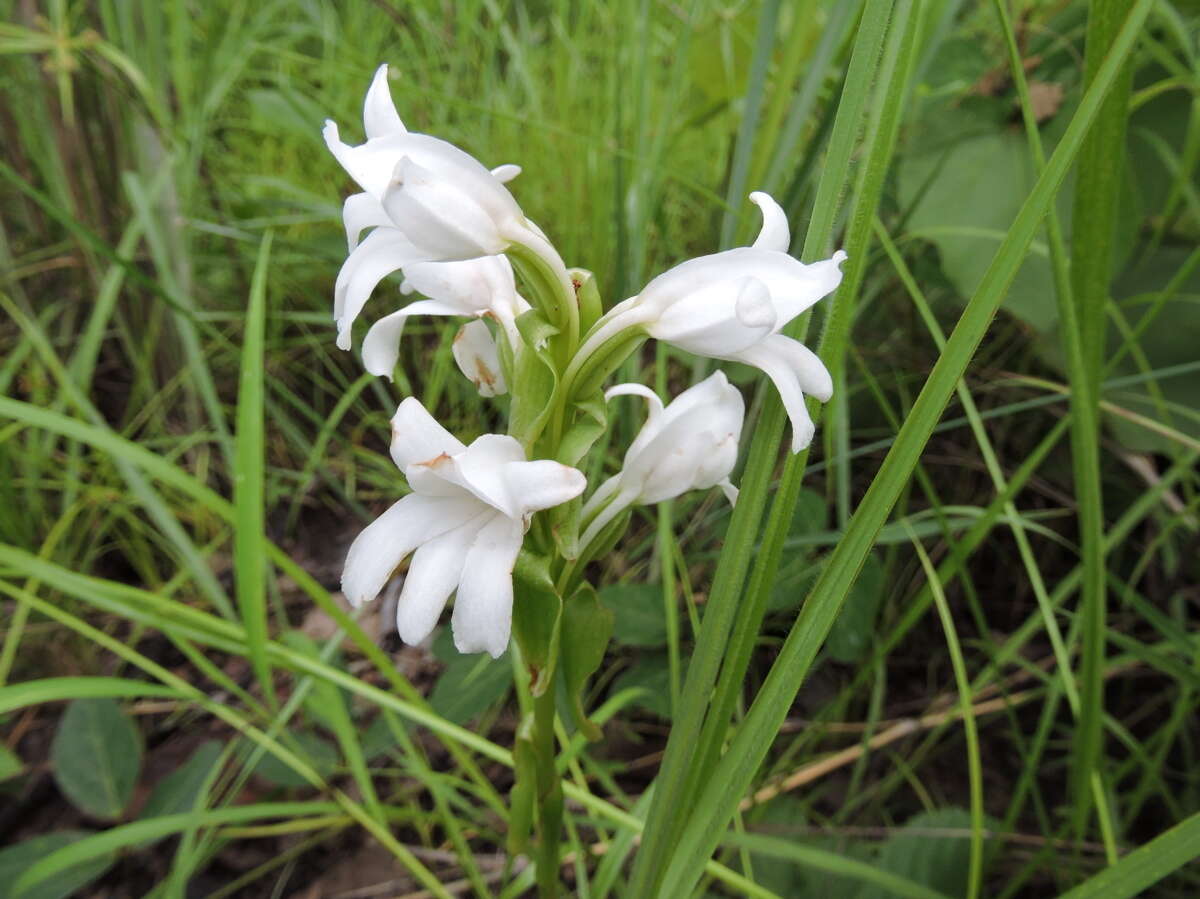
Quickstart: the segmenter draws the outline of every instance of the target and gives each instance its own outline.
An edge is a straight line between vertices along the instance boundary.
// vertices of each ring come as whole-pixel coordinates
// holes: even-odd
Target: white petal
[[[509,463],[503,467],[503,477],[509,494],[513,500],[513,504],[523,515],[560,505],[581,495],[586,488],[586,477],[575,469],[551,460],[535,460]]]
[[[753,244],[754,247],[778,252],[787,253],[790,246],[790,230],[785,213],[772,197],[764,192],[755,191],[749,195],[750,200],[760,208],[763,218],[763,223],[759,234]]]
[[[464,559],[479,530],[489,518],[489,513],[485,513],[463,525],[421,545],[413,556],[396,609],[398,635],[406,644],[415,645],[425,639],[433,629],[451,593],[455,590],[463,572]]]
[[[501,369],[498,350],[486,323],[477,319],[461,327],[453,342],[452,352],[459,369],[477,388],[481,396],[488,397],[506,394],[507,388]]]
[[[803,266],[799,277],[782,284],[772,285],[772,295],[779,317],[776,328],[781,328],[821,299],[833,293],[841,283],[842,277],[840,265],[847,257],[845,252],[839,250],[829,259]]]
[[[404,155],[396,163],[391,180],[382,198],[383,206],[391,218],[431,260],[464,260],[503,253],[509,243],[500,236],[496,223],[476,197],[452,181],[421,165],[410,156]],[[504,190],[498,182],[494,182],[497,189]]]
[[[735,304],[735,313],[740,324],[748,328],[772,330],[775,326],[777,317],[769,290],[763,282],[753,277],[746,277],[742,282]]]
[[[519,165],[511,164],[505,164],[491,169],[491,173],[496,179],[502,183],[507,183],[516,177],[521,173],[522,169]]]
[[[414,291],[457,308],[458,314],[476,316],[491,311],[518,315],[528,307],[516,293],[515,282],[510,263],[502,256],[485,256],[480,258],[446,262],[419,262],[406,267],[402,289],[405,293]]]
[[[831,376],[824,364],[816,354],[798,341],[777,333],[765,339],[763,343],[779,356],[785,359],[795,373],[798,383],[805,394],[810,395],[824,403],[831,399],[833,391],[833,384]]]
[[[411,303],[399,310],[376,321],[367,332],[362,345],[362,355],[364,366],[369,373],[391,379],[399,357],[398,344],[407,318],[414,315],[461,315],[458,310],[445,304],[430,300]]]
[[[716,358],[726,358],[769,335],[777,323],[774,318],[758,317],[759,326],[749,325],[739,320],[737,306],[746,282],[758,279],[731,279],[727,277],[714,281],[693,285],[693,289],[661,310],[657,316],[644,326],[650,336],[672,343],[689,352]]]
[[[348,601],[356,607],[376,597],[401,561],[421,543],[459,526],[480,513],[479,504],[471,501],[423,497],[412,493],[398,501],[360,533],[349,549],[342,575],[342,590]]]
[[[403,470],[412,465],[430,461],[442,455],[452,456],[465,450],[465,446],[439,425],[415,397],[407,397],[399,406],[391,421],[392,437],[390,449],[391,456],[396,465]]]
[[[366,136],[368,139],[385,136],[397,132],[405,134],[406,130],[395,107],[388,84],[388,64],[382,64],[377,69],[365,99],[363,117]]]
[[[439,475],[469,491],[482,501],[501,511],[510,518],[519,518],[522,512],[518,499],[510,492],[505,472],[510,463],[525,463],[525,451],[516,439],[508,435],[484,434],[473,441],[464,452],[455,456],[451,465],[440,467]]]
[[[347,237],[348,249],[351,253],[358,246],[362,230],[373,227],[391,227],[391,221],[376,198],[365,192],[348,196],[343,205],[343,221]]]
[[[727,499],[732,506],[736,505],[739,493],[738,488],[731,483],[727,477],[717,484],[722,490]]]
[[[452,627],[456,648],[463,653],[486,651],[494,658],[498,658],[507,648],[511,631],[513,592],[512,571],[522,544],[524,531],[522,522],[498,515],[481,529],[465,558],[452,617]]]
[[[809,445],[815,432],[815,426],[805,406],[804,397],[797,372],[793,368],[788,357],[778,349],[778,345],[772,345],[765,342],[751,347],[738,355],[736,359],[763,370],[776,386],[791,422],[793,432],[792,452],[796,453]]]
[[[604,393],[606,401],[618,395],[639,395],[649,402],[647,419],[627,451],[625,459],[638,455],[643,446],[655,438],[661,430],[663,424],[662,415],[664,408],[661,400],[655,392],[643,385],[632,383],[613,386]]]
[[[399,231],[391,228],[379,228],[372,232],[349,256],[341,268],[335,283],[334,315],[338,328],[338,347],[348,349],[350,345],[352,324],[365,305],[374,289],[384,277],[414,260],[415,250]]]

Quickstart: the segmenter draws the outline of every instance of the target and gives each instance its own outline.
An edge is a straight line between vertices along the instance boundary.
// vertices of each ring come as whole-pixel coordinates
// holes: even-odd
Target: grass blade
[[[269,705],[274,706],[276,701],[265,646],[267,638],[267,616],[266,585],[267,555],[264,537],[264,341],[267,273],[273,234],[269,230],[262,239],[252,281],[245,325],[238,399],[234,491],[235,520],[234,553],[236,593],[240,613],[246,632],[251,664]]]

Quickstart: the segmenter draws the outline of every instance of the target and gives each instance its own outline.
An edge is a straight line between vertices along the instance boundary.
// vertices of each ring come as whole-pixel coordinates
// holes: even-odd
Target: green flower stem
[[[534,728],[533,739],[536,758],[537,820],[537,841],[536,860],[538,893],[539,899],[553,899],[559,894],[560,840],[563,817],[563,794],[561,780],[557,769],[554,727],[555,717],[556,672],[542,694],[534,699]]]

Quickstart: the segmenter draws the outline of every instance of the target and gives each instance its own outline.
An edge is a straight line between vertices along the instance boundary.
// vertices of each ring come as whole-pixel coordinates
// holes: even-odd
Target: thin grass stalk
[[[710,855],[729,819],[762,761],[866,557],[918,459],[925,444],[997,310],[1047,210],[1068,171],[1108,89],[1112,86],[1133,47],[1154,0],[1138,0],[1128,15],[1108,57],[1079,106],[1058,147],[1024,204],[955,328],[891,449],[814,587],[754,703],[691,813],[662,884],[662,895],[682,895],[695,882],[697,863]]]
[[[265,648],[268,630],[266,592],[266,554],[264,550],[265,504],[264,471],[264,339],[266,304],[266,282],[273,234],[269,230],[262,239],[252,279],[245,325],[238,399],[234,478],[234,502],[236,517],[234,536],[234,574],[238,607],[247,636],[251,665],[269,707],[277,702]]]
[[[913,48],[916,21],[911,0],[899,0],[894,9],[878,77],[878,95],[862,146],[867,161],[861,166],[851,209],[847,244],[855,248],[854,257],[847,261],[845,279],[836,296],[818,351],[836,380],[844,374],[844,359],[856,297],[865,271],[870,239],[870,222],[880,199],[884,178],[895,143],[900,116],[915,55]],[[741,694],[750,660],[767,606],[804,477],[808,450],[786,460],[738,615],[700,742],[702,748],[691,784],[703,783],[715,765],[737,697]],[[821,409],[813,403],[810,413],[817,417]]]
[[[686,787],[693,769],[693,761],[710,696],[722,661],[769,490],[769,482],[776,463],[785,416],[778,397],[768,394],[742,479],[738,503],[733,512],[700,631],[681,694],[682,701],[667,744],[646,823],[643,842],[637,854],[629,888],[631,895],[650,896],[664,871],[689,805]],[[890,0],[872,0],[852,53],[849,71],[860,80],[848,80],[830,141],[829,161],[818,188],[817,204],[805,244],[805,258],[811,259],[830,242],[839,199],[846,181],[867,95],[878,60],[891,5]],[[807,328],[807,315],[804,321],[795,328]],[[798,336],[794,327],[789,336]]]
[[[1085,577],[1080,600],[1083,619],[1080,671],[1081,714],[1074,743],[1075,760],[1071,767],[1075,831],[1083,833],[1091,801],[1089,783],[1102,760],[1103,674],[1106,634],[1106,611],[1103,498],[1099,453],[1100,438],[1098,408],[1109,286],[1113,265],[1115,227],[1123,166],[1125,131],[1133,67],[1124,65],[1079,152],[1080,171],[1087,174],[1076,182],[1071,253],[1071,280],[1079,330],[1080,358],[1070,360],[1071,405],[1079,407],[1072,439],[1075,486]],[[1120,28],[1129,0],[1091,0],[1085,46],[1085,86],[1094,83]]]

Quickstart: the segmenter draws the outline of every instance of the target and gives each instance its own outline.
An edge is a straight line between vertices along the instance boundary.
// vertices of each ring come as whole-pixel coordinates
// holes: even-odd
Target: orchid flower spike
[[[392,420],[391,458],[403,470],[413,492],[395,503],[359,535],[350,547],[342,577],[342,590],[354,607],[375,598],[404,558],[413,555],[397,606],[397,629],[403,642],[417,644],[430,634],[452,592],[458,591],[451,622],[456,646],[463,653],[485,651],[498,658],[507,648],[511,630],[513,592],[512,571],[533,512],[569,501],[582,493],[587,483],[579,471],[550,460],[527,461],[521,445],[511,436],[484,434],[466,447],[440,426],[414,397],[403,400]]]
[[[346,199],[343,214],[350,254],[339,275],[335,291],[334,317],[338,327],[338,345],[345,350],[350,346],[350,327],[376,285],[388,274],[420,262],[458,262],[502,254],[514,244],[521,244],[545,260],[567,286],[570,282],[563,262],[539,228],[529,222],[504,184],[521,171],[516,165],[503,165],[490,171],[476,159],[444,140],[406,130],[389,91],[386,65],[379,66],[366,96],[363,113],[366,142],[354,147],[342,142],[336,123],[326,121],[323,134],[328,148],[363,191]],[[375,229],[360,244],[359,237],[367,228]],[[390,335],[400,327],[394,321],[386,329]],[[426,314],[449,314],[426,310]]]
[[[619,512],[631,505],[658,503],[690,491],[720,486],[731,504],[736,502],[738,491],[728,478],[736,462],[744,415],[744,402],[740,391],[729,383],[724,373],[719,371],[685,391],[664,407],[656,393],[641,384],[616,385],[605,392],[606,399],[621,395],[641,395],[649,404],[647,420],[625,454],[622,470],[601,485],[589,499],[582,510],[583,521],[590,521],[580,542],[586,547]]]
[[[763,212],[763,226],[752,246],[738,248],[686,261],[651,280],[639,295],[614,307],[594,344],[623,328],[641,326],[647,334],[700,356],[742,362],[764,370],[777,387],[793,426],[792,451],[797,452],[809,445],[816,429],[804,405],[804,394],[810,394],[827,403],[832,394],[832,379],[820,359],[800,343],[779,333],[784,326],[839,286],[842,276],[839,266],[847,255],[839,250],[830,259],[806,265],[788,255],[790,237],[785,213],[769,195],[757,191],[749,197]]]

